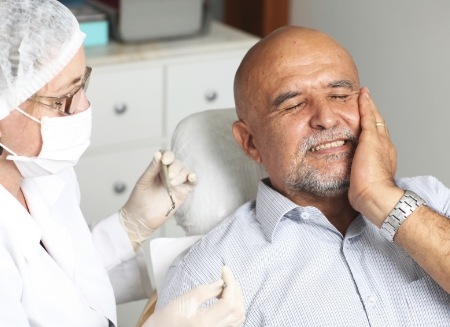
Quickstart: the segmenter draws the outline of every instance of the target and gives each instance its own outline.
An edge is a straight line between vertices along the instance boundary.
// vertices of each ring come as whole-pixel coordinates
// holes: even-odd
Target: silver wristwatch
[[[395,206],[393,210],[389,214],[385,220],[379,232],[387,239],[392,243],[395,234],[400,226],[407,217],[419,207],[426,204],[422,198],[412,191],[406,190],[404,194]]]

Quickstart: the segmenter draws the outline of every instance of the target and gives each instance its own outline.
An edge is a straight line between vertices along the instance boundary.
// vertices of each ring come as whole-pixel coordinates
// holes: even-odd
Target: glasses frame
[[[92,71],[92,67],[86,66],[85,74],[81,86],[75,91],[64,96],[59,97],[45,96],[35,95],[30,98],[34,100],[38,103],[53,109],[57,110],[61,113],[65,115],[72,115],[76,109],[75,105],[72,109],[72,100],[75,95],[81,90],[87,91],[89,80]],[[51,102],[54,104],[45,103],[45,102],[36,101],[36,99],[47,99]]]

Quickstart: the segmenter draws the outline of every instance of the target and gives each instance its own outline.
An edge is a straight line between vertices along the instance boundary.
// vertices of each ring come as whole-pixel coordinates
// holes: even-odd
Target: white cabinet
[[[234,73],[238,66],[243,53],[236,53],[228,58],[214,59],[206,61],[168,65],[167,70],[167,115],[168,129],[169,133],[173,132],[178,122],[183,118],[196,111],[201,111],[209,109],[230,108],[234,107],[233,86]]]
[[[136,64],[137,63],[94,67],[88,91],[88,97],[93,107],[93,127],[90,148],[80,161],[76,168],[81,189],[81,205],[86,219],[90,222],[98,220],[118,210],[126,201],[136,181],[151,160],[153,153],[164,145],[161,141],[163,116],[163,68],[159,66],[154,67],[146,63]]]
[[[93,106],[93,120],[92,147],[96,148],[107,145],[114,145],[152,138],[156,138],[162,136],[163,92],[163,67],[153,66],[142,62],[138,63],[94,67],[87,95]]]
[[[149,145],[135,149],[121,149],[120,151],[103,153],[86,156],[81,160],[77,166],[77,172],[81,190],[81,205],[87,221],[94,221],[103,218],[116,211],[124,204],[132,190],[133,186],[152,158],[153,153],[159,149],[159,145]]]
[[[87,64],[93,67],[91,79],[87,94],[93,106],[93,129],[90,148],[82,158],[76,168],[81,188],[82,200],[81,206],[88,222],[96,221],[117,210],[124,204],[138,178],[152,159],[153,153],[159,149],[169,148],[171,134],[179,121],[190,114],[208,109],[228,108],[234,106],[233,91],[233,81],[235,72],[246,51],[259,39],[219,23],[213,22],[207,34],[189,38],[137,44],[126,44],[112,43],[104,47],[86,49]],[[184,234],[180,228],[176,227],[172,218],[159,230],[158,235],[177,236]]]

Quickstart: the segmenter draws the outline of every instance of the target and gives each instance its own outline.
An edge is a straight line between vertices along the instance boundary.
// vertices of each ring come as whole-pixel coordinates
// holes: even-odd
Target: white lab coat
[[[24,180],[22,187],[31,215],[23,207],[7,190],[0,186],[0,327],[43,326],[47,327],[58,326],[94,327],[101,326],[116,325],[116,302],[114,298],[114,291],[119,303],[128,300],[143,298],[150,288],[143,260],[138,260],[116,213],[97,224],[90,231],[84,219],[79,206],[80,198],[78,183],[73,168],[57,175]],[[39,243],[41,239],[44,247]]]

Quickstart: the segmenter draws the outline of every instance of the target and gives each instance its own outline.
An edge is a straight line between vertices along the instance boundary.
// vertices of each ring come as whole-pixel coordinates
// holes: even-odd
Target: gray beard
[[[326,197],[331,197],[346,193],[349,187],[352,159],[354,151],[350,152],[326,155],[321,159],[330,164],[326,170],[320,171],[310,165],[305,163],[304,160],[309,149],[317,144],[339,138],[346,138],[350,142],[354,144],[354,150],[357,144],[357,137],[350,129],[341,129],[338,131],[334,129],[330,130],[317,132],[306,139],[299,150],[299,154],[291,166],[286,179],[286,185],[287,189],[290,194],[303,193],[307,193],[315,196]],[[346,166],[338,170],[333,168],[333,162],[346,157],[350,157]]]

